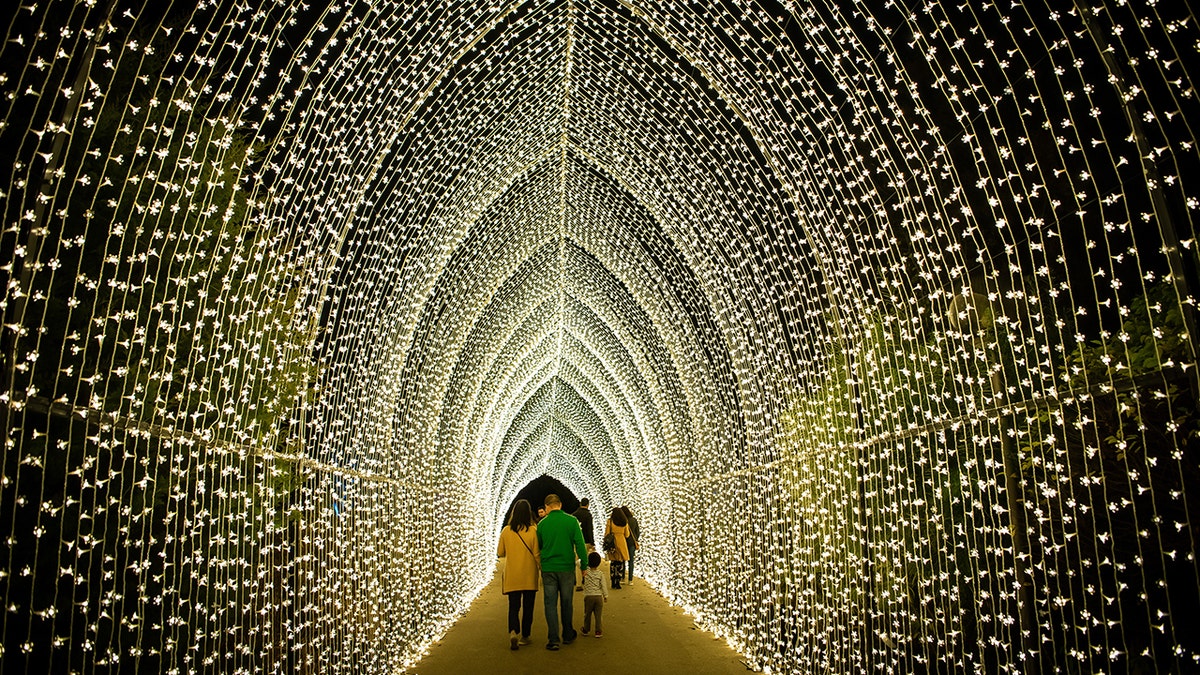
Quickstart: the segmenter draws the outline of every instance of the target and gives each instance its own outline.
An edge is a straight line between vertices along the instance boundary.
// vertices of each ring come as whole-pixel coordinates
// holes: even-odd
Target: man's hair
[[[585,497],[585,498],[581,499],[580,504],[581,507],[586,508],[589,506],[589,499]]]
[[[558,495],[551,493],[546,496],[543,504],[547,507],[555,506],[556,505],[561,506],[561,501]]]
[[[588,556],[588,563],[589,567],[593,568],[597,568],[601,563],[602,559],[599,553],[595,552],[591,552]]]

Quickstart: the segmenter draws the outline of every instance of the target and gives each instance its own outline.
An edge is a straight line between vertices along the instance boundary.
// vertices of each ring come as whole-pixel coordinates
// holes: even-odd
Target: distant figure
[[[580,502],[580,506],[572,515],[579,521],[585,543],[589,552],[595,551],[593,517],[589,507],[589,499],[585,497]]]
[[[536,518],[535,520],[535,524],[541,521],[545,517],[546,513],[546,508],[543,506],[539,506],[537,512]]]
[[[542,578],[545,592],[544,603],[548,632],[547,650],[558,651],[560,644],[559,640],[560,618],[562,630],[562,644],[571,644],[578,634],[573,627],[573,597],[575,582],[575,570],[585,568],[587,561],[587,552],[578,520],[561,510],[562,506],[560,498],[555,494],[549,494],[545,499],[547,512],[537,528],[537,537],[541,548]]]
[[[589,499],[585,497],[580,502],[580,507],[572,514],[579,522],[583,535],[587,551],[590,553],[595,551],[594,538],[594,528],[593,517],[589,507]],[[576,587],[576,591],[583,591],[582,576],[579,583]]]
[[[584,614],[582,632],[585,636],[589,633],[592,615],[595,617],[595,638],[602,638],[602,620],[603,604],[607,602],[608,596],[608,590],[603,575],[598,568],[602,559],[599,553],[591,552],[588,556],[588,569],[583,572]]]
[[[632,583],[634,575],[634,569],[635,551],[639,546],[638,541],[640,537],[640,528],[637,520],[632,513],[628,506],[622,506],[621,509],[625,516],[631,533],[627,540],[628,557],[627,570],[627,583]]]
[[[511,650],[517,650],[519,645],[530,645],[534,603],[538,585],[539,538],[536,525],[532,521],[531,505],[526,499],[516,500],[506,528],[502,529],[496,556],[506,558],[502,582],[502,593],[508,596],[509,605],[508,624]]]
[[[625,562],[629,557],[627,538],[631,535],[624,512],[618,507],[614,507],[606,524],[605,536],[611,533],[614,537],[614,548],[607,553],[610,561],[610,573],[612,589],[620,589],[624,574]]]

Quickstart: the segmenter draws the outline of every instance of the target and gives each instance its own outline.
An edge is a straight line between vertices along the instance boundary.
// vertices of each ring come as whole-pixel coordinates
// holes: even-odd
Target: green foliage
[[[829,480],[839,463],[851,472],[844,490],[864,489],[863,507],[832,516],[828,511],[811,514],[824,520],[812,528],[849,568],[859,554],[870,561],[869,606],[889,616],[937,616],[944,598],[972,598],[971,562],[956,541],[963,531],[974,531],[984,515],[1011,508],[1006,490],[1015,485],[1030,527],[1040,534],[1006,550],[1077,570],[1085,567],[1081,560],[1058,560],[1075,549],[1057,545],[1064,532],[1093,541],[1111,541],[1118,558],[1133,560],[1133,544],[1148,535],[1133,520],[1113,519],[1105,532],[1083,532],[1081,514],[1107,509],[1092,500],[1095,494],[1112,504],[1126,500],[1177,524],[1158,544],[1164,550],[1188,549],[1183,502],[1163,496],[1183,494],[1182,486],[1200,477],[1165,460],[1195,442],[1200,424],[1182,365],[1192,363],[1191,347],[1174,287],[1157,283],[1119,309],[1120,328],[1068,350],[1040,352],[1036,362],[1024,351],[1023,320],[996,319],[988,305],[960,313],[960,330],[971,342],[953,342],[935,330],[906,332],[898,319],[880,312],[854,336],[849,347],[832,350],[820,384],[796,396],[780,418],[780,444],[785,454],[796,454],[797,470],[791,473],[792,498],[799,512],[826,507],[839,483]],[[907,502],[903,514],[872,513],[871,500],[898,498],[900,489]],[[863,533],[857,550],[824,535],[840,517],[845,533]],[[968,636],[991,629],[965,613],[954,626]],[[980,412],[1003,409],[998,422],[972,423]],[[1037,385],[1053,384],[1057,397],[1035,397]],[[1044,569],[1031,569],[1037,589],[1047,586]],[[815,549],[799,543],[796,555],[812,561]],[[1003,454],[1008,441],[1017,452],[1016,466]],[[863,445],[857,461],[852,460],[855,442]],[[1104,485],[1103,492],[1090,493],[1087,485]],[[1043,612],[1060,611],[1041,604]],[[1013,471],[1015,483],[1003,478]]]
[[[1121,312],[1120,330],[1077,345],[1058,368],[1057,379],[1062,389],[1076,397],[1067,407],[1072,419],[1064,419],[1061,412],[1047,409],[1038,410],[1022,427],[1029,441],[1021,446],[1023,468],[1028,470],[1037,454],[1053,449],[1047,446],[1060,441],[1037,433],[1037,428],[1063,428],[1067,444],[1078,446],[1081,453],[1098,444],[1101,450],[1124,462],[1127,453],[1144,454],[1146,438],[1165,445],[1185,445],[1197,435],[1198,420],[1183,368],[1193,360],[1182,311],[1173,286],[1161,283],[1148,287],[1146,295],[1134,297]]]
[[[271,249],[262,223],[249,217],[247,194],[258,151],[250,134],[224,115],[221,102],[208,96],[203,81],[157,77],[170,70],[161,55],[170,54],[169,31],[157,30],[140,61],[127,56],[116,64],[109,91],[128,91],[126,100],[106,100],[85,123],[92,132],[87,144],[74,144],[66,161],[83,169],[61,222],[62,251],[52,264],[79,272],[51,276],[49,317],[66,325],[47,334],[68,336],[64,344],[44,344],[41,352],[64,352],[59,369],[43,368],[36,388],[71,402],[172,429],[206,429],[217,439],[281,451],[288,419],[313,392],[318,372],[307,352],[317,333],[315,318],[308,317],[301,292],[306,276],[287,251]],[[175,84],[157,90],[163,80]]]
[[[79,168],[79,179],[70,185],[67,205],[47,221],[46,241],[30,293],[45,303],[38,353],[44,355],[30,373],[29,394],[112,414],[121,425],[139,425],[167,438],[182,433],[211,447],[200,456],[213,459],[230,446],[273,457],[297,457],[303,453],[295,436],[298,412],[315,394],[320,372],[309,351],[320,328],[304,294],[307,272],[290,251],[272,247],[266,226],[253,216],[247,196],[263,146],[255,144],[252,133],[224,114],[223,102],[210,96],[204,81],[171,74],[175,65],[165,61],[171,29],[136,37],[145,46],[139,58],[132,54],[93,67],[93,79],[112,76],[104,91],[127,93],[123,98],[86,96],[78,117],[83,130],[76,133],[61,164]],[[247,494],[266,520],[280,524],[292,495],[303,481],[293,459],[265,459],[257,470],[237,471],[232,491]],[[200,469],[176,472],[155,488],[156,502],[189,492],[205,479]],[[163,452],[161,443],[147,446]]]
[[[1066,365],[1068,380],[1072,388],[1085,390],[1099,383],[1114,382],[1123,378],[1134,378],[1191,361],[1190,347],[1180,306],[1172,285],[1160,283],[1148,287],[1146,295],[1133,298],[1123,313],[1120,331],[1104,340],[1094,340],[1079,344],[1069,357]]]

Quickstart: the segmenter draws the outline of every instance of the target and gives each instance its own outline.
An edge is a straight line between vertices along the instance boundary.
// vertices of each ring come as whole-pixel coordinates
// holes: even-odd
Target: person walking
[[[589,507],[589,499],[585,497],[580,502],[580,506],[572,515],[579,521],[583,536],[586,548],[589,554],[595,551],[594,536],[594,528],[593,517]],[[576,587],[577,592],[583,590],[581,575],[579,583]]]
[[[605,551],[610,561],[610,573],[612,589],[620,589],[624,573],[625,562],[629,557],[627,539],[631,535],[624,512],[618,507],[614,507],[606,524],[605,539],[609,534],[613,534],[613,548]]]
[[[547,650],[559,650],[561,622],[561,644],[572,644],[577,634],[572,624],[573,616],[573,599],[576,570],[586,567],[588,557],[579,521],[563,511],[560,498],[555,494],[550,494],[545,497],[546,514],[539,524],[536,532],[541,552],[542,578],[544,590],[544,605],[548,631]]]
[[[588,556],[588,569],[584,571],[583,576],[584,613],[583,626],[581,631],[585,636],[589,633],[592,617],[595,617],[595,638],[602,638],[602,622],[603,604],[607,602],[608,596],[608,591],[603,575],[600,571],[601,557],[599,553],[590,552]]]
[[[502,593],[508,596],[509,607],[508,622],[510,649],[515,650],[530,643],[535,598],[538,586],[539,546],[538,527],[533,523],[531,505],[526,499],[520,499],[515,503],[507,525],[502,530],[497,549],[497,556],[506,558],[502,582]]]
[[[594,527],[593,516],[589,507],[590,503],[588,498],[584,497],[580,502],[580,506],[572,515],[579,521],[585,544],[590,552],[595,550],[594,535]]]
[[[634,577],[634,563],[636,555],[636,551],[639,547],[640,529],[637,519],[634,516],[628,506],[623,505],[621,509],[627,520],[627,524],[630,530],[630,535],[627,539],[628,559],[627,566],[627,583],[631,584]]]

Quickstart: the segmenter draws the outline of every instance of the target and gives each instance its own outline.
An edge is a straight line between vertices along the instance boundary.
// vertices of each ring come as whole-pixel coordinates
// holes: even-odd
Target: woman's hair
[[[622,527],[626,525],[628,521],[624,513],[620,507],[613,507],[610,518],[615,526]]]
[[[508,525],[514,532],[518,532],[529,529],[533,524],[531,508],[530,503],[524,499],[519,499],[514,504]]]
[[[625,516],[627,521],[632,521],[633,516],[631,511],[628,506],[622,505],[620,508]]]

